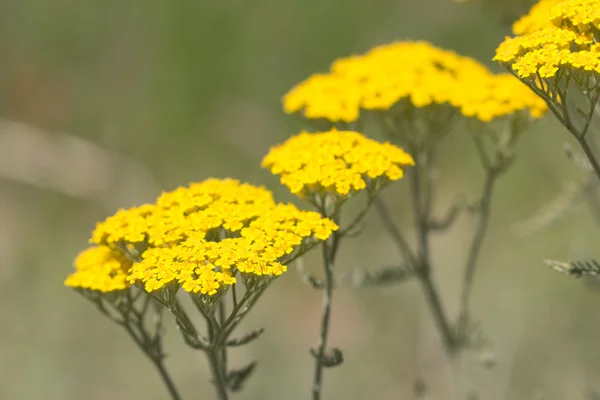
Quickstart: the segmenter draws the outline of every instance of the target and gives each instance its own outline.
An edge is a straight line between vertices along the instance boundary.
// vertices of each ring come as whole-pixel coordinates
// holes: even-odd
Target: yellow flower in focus
[[[120,211],[98,224],[91,241],[101,245],[87,250],[78,257],[75,263],[77,271],[68,278],[65,284],[104,292],[126,288],[130,284],[140,284],[150,293],[172,283],[188,292],[211,296],[234,284],[236,272],[270,278],[280,275],[287,270],[285,263],[291,261],[295,255],[328,238],[337,227],[332,221],[320,217],[318,213],[298,210],[294,205],[275,204],[271,191],[232,179],[210,179],[161,194],[156,203]],[[130,256],[138,262],[129,261],[125,256]]]
[[[149,243],[154,246],[180,242],[192,234],[197,237],[209,235],[222,228],[231,232],[237,232],[250,221],[276,205],[272,193],[263,187],[258,187],[231,179],[209,179],[199,183],[193,183],[188,187],[181,187],[173,191],[163,193],[157,200],[156,209],[149,232]]]
[[[588,80],[597,81],[597,75],[600,71],[600,54],[596,37],[600,24],[600,0],[569,0],[557,1],[543,0],[530,11],[530,18],[537,22],[526,28],[524,23],[522,28],[515,30],[523,35],[505,39],[497,49],[494,59],[510,69],[523,81],[553,97],[552,93],[559,89],[564,79],[571,74],[582,74],[575,82]],[[563,84],[569,84],[568,78]],[[584,91],[590,90],[584,87]]]
[[[400,179],[403,175],[403,168],[414,163],[412,157],[401,149],[389,143],[380,143],[369,139],[357,132],[332,130],[327,132],[312,133],[304,132],[289,139],[281,145],[272,148],[262,162],[263,167],[268,168],[273,174],[281,176],[281,182],[293,193],[302,197],[318,194],[333,193],[341,199],[361,190],[372,190],[391,181]]]
[[[89,243],[112,246],[116,244],[124,242],[133,243],[140,243],[146,240],[149,228],[151,225],[151,217],[155,209],[154,205],[147,204],[140,207],[135,207],[127,210],[121,209],[114,215],[108,218],[103,222],[97,224],[96,228],[93,233]]]
[[[566,29],[583,34],[590,33],[597,34],[600,24],[600,0],[564,0],[557,3],[550,11],[549,19],[551,23],[560,28]]]
[[[128,272],[132,265],[132,262],[116,251],[104,246],[98,246],[89,248],[78,255],[74,263],[76,271],[68,276],[64,283],[67,286],[77,288],[94,290],[102,292],[108,292],[125,289],[130,285],[126,280]]]
[[[132,283],[142,283],[148,292],[160,289],[173,282],[179,284],[187,292],[211,296],[236,283],[235,271],[256,276],[276,277],[287,270],[285,263],[297,249],[311,247],[319,241],[327,239],[337,227],[332,221],[322,218],[318,213],[298,210],[295,206],[279,204],[268,210],[240,230],[240,237],[225,238],[219,241],[207,241],[201,236],[192,235],[183,242],[167,247],[158,247],[149,249],[143,254],[142,261],[133,265],[128,281]]]

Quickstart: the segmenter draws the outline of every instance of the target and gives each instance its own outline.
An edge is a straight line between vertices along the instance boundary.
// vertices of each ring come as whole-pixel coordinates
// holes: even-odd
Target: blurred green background
[[[313,72],[323,71],[334,58],[364,51],[373,45],[403,39],[422,39],[476,58],[498,71],[491,61],[495,47],[509,31],[495,15],[472,4],[457,4],[450,0],[269,0],[81,1],[1,0],[0,13],[0,399],[165,399],[166,394],[151,365],[118,327],[103,318],[88,302],[62,285],[75,254],[84,247],[95,223],[118,209],[154,199],[159,192],[209,177],[233,177],[271,187],[281,201],[293,200],[259,164],[269,147],[303,128],[302,122],[281,112],[280,97],[287,89]],[[467,353],[463,368],[464,387],[478,391],[482,399],[532,399],[545,393],[548,399],[587,399],[589,393],[600,388],[597,378],[600,371],[598,291],[547,269],[540,261],[547,258],[567,259],[599,256],[594,237],[599,228],[583,202],[551,227],[523,238],[514,229],[557,195],[567,183],[580,182],[584,176],[563,154],[562,145],[569,135],[549,116],[523,137],[516,164],[498,185],[490,231],[484,246],[475,291],[474,315],[495,345],[498,364],[493,370],[481,367],[478,353]],[[448,366],[418,286],[412,282],[394,287],[337,291],[334,300],[332,344],[345,350],[346,363],[325,373],[326,399],[412,399],[415,379],[423,378],[433,399],[451,399]],[[307,349],[315,344],[320,307],[320,294],[302,284],[292,268],[267,294],[243,327],[265,326],[267,332],[254,344],[231,352],[236,364],[259,358],[259,368],[238,399],[307,399],[313,362]],[[456,131],[444,144],[440,175],[441,211],[460,191],[472,198],[480,188],[481,175],[472,145],[464,134]],[[449,313],[456,313],[464,252],[472,221],[464,215],[454,230],[435,239],[436,275]],[[185,398],[214,398],[203,354],[188,352],[173,328],[168,334],[168,365]],[[364,235],[344,245],[338,268],[347,271],[396,263],[398,257],[375,215],[370,215]],[[384,195],[399,223],[410,220],[405,184],[400,181]],[[307,263],[319,262],[313,253]]]

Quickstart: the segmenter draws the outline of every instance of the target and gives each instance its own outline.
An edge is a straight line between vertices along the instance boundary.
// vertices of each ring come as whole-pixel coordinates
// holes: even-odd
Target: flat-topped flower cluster
[[[263,160],[263,166],[269,169],[273,174],[281,176],[281,183],[287,186],[291,192],[304,198],[330,193],[341,199],[363,190],[370,192],[378,191],[390,182],[400,179],[403,175],[403,168],[414,164],[412,157],[400,148],[389,143],[380,143],[370,139],[355,131],[339,131],[334,129],[329,131],[314,133],[303,132],[289,139],[284,143],[273,148]]]
[[[443,50],[423,41],[402,41],[375,47],[366,53],[336,60],[332,63],[329,72],[313,75],[290,90],[283,98],[284,110],[288,113],[302,112],[307,119],[324,119],[334,122],[355,122],[364,111],[386,111],[404,100],[419,109],[437,104],[448,104],[467,117],[474,117],[484,122],[522,110],[529,110],[533,117],[539,117],[546,111],[546,105],[528,88],[508,74],[493,74],[484,66],[472,58],[461,56],[451,51]]]
[[[308,249],[321,240],[326,240],[337,227],[331,220],[323,218],[316,212],[299,210],[292,204],[276,204],[269,190],[230,179],[211,179],[162,194],[155,203],[122,210],[98,224],[90,240],[95,246],[80,253],[75,262],[75,272],[68,277],[65,284],[73,287],[107,292],[124,289],[133,284],[141,285],[148,293],[171,284],[188,292],[211,296],[221,292],[236,282],[236,273],[240,273],[243,279],[249,276],[268,279],[286,272],[286,262],[297,253]]]
[[[530,13],[514,24],[513,29],[518,36],[506,39],[498,48],[494,59],[511,69],[519,78],[535,83],[540,90],[549,93],[554,91],[556,81],[567,77],[566,75],[578,75],[577,79],[584,81],[592,78],[600,73],[600,46],[599,42],[600,16],[600,0],[543,0],[531,9]]]

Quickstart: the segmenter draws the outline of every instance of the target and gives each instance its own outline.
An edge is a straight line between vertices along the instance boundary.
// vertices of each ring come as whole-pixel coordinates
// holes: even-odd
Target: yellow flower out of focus
[[[528,110],[530,115],[534,118],[540,118],[547,112],[547,104],[540,98],[529,88],[509,73],[492,75],[489,79],[483,78],[476,84],[466,90],[463,95],[467,98],[461,110],[463,115],[470,117],[475,117],[484,122],[489,122],[496,118],[511,114],[523,110]]]
[[[573,0],[553,1],[547,0],[539,3],[530,12],[529,17],[536,22],[524,27],[517,27],[516,32],[524,32],[521,36],[506,39],[497,49],[494,59],[509,68],[520,78],[546,92],[551,92],[558,87],[555,80],[566,76],[560,72],[569,71],[573,73],[592,74],[600,74],[600,47],[595,36],[600,28],[600,0]]]
[[[327,132],[311,133],[303,132],[280,145],[272,148],[262,162],[263,167],[268,168],[273,174],[281,176],[281,183],[288,187],[292,193],[304,197],[316,194],[332,193],[342,198],[354,192],[378,188],[387,183],[402,178],[404,166],[415,165],[412,157],[400,148],[388,143],[380,143],[369,139],[357,132],[332,130]]]
[[[78,255],[74,263],[76,271],[67,277],[65,282],[65,286],[94,290],[102,292],[110,292],[127,288],[129,284],[126,280],[127,274],[133,263],[117,251],[111,249],[105,246],[89,248]]]
[[[534,5],[533,5],[528,14],[523,16],[512,25],[513,34],[520,35],[528,33],[547,27],[551,24],[549,16],[550,16],[550,12],[554,6],[565,0],[541,0]]]
[[[523,109],[532,111],[534,117],[538,117],[543,106],[528,89],[517,90],[511,98],[502,97],[496,102],[494,89],[509,80],[503,75],[495,75],[474,59],[441,49],[423,41],[406,41],[377,46],[365,54],[334,60],[328,73],[313,75],[290,90],[283,98],[283,108],[286,113],[302,112],[307,119],[326,119],[332,122],[353,122],[359,118],[361,111],[370,110],[386,111],[402,101],[408,101],[413,107],[422,108],[437,104],[449,104],[468,117],[475,117],[485,121]],[[480,88],[489,88],[488,93],[482,93]],[[514,88],[521,83],[515,80]],[[485,96],[486,102],[478,101]]]
[[[211,179],[161,194],[156,203],[120,211],[97,225],[90,241],[98,245],[82,253],[75,262],[76,272],[67,279],[65,285],[106,292],[125,288],[130,284],[140,284],[148,291],[154,291],[170,284],[179,285],[183,290],[204,295],[215,295],[219,290],[236,283],[236,272],[258,276],[278,276],[287,270],[285,264],[296,252],[306,250],[321,240],[326,240],[337,227],[333,222],[312,211],[302,211],[291,205],[276,204],[269,190],[230,179]]]

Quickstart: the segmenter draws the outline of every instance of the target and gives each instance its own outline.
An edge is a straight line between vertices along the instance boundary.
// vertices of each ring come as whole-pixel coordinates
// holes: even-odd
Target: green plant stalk
[[[322,290],[323,298],[323,309],[320,328],[319,344],[315,355],[315,365],[312,389],[312,400],[320,400],[322,391],[323,381],[324,357],[325,359],[329,332],[331,312],[332,295],[334,286],[333,269],[333,263],[337,249],[336,243],[338,238],[337,233],[335,233],[332,241],[327,240],[322,243],[322,253],[324,265],[324,285]]]
[[[448,355],[452,355],[456,349],[456,339],[452,329],[451,325],[443,307],[438,291],[431,275],[431,265],[429,241],[430,232],[431,184],[429,179],[420,177],[423,173],[427,174],[430,160],[429,155],[416,152],[417,160],[415,167],[412,168],[408,175],[411,185],[411,189],[417,234],[418,255],[416,259],[416,263],[413,267],[417,277],[423,289],[428,306],[431,312],[436,326],[442,337],[444,347]]]
[[[151,361],[157,370],[172,400],[180,400],[182,399],[169,373],[164,364],[164,356],[161,354],[157,354],[149,345],[150,338],[143,328],[138,330],[142,336],[140,339],[133,329],[128,325],[123,325],[126,331],[138,346]]]
[[[206,352],[213,379],[213,383],[215,387],[217,395],[218,400],[228,400],[229,398],[225,377],[223,373],[223,366],[220,360],[219,348],[215,347],[212,347],[206,351]]]
[[[499,173],[497,169],[491,168],[486,170],[486,176],[481,197],[479,201],[477,213],[477,223],[472,237],[468,255],[464,270],[459,312],[459,335],[464,339],[465,330],[469,321],[470,303],[478,257],[480,253],[489,222],[491,211],[491,202],[493,195],[494,187]]]
[[[594,154],[586,138],[588,132],[593,118],[596,111],[596,107],[600,98],[600,90],[597,90],[593,96],[588,97],[589,109],[585,123],[580,131],[576,128],[570,117],[568,107],[568,91],[571,76],[568,73],[565,78],[565,88],[561,90],[557,88],[557,93],[560,103],[557,103],[554,98],[543,90],[539,88],[533,83],[524,82],[541,98],[545,101],[549,109],[559,121],[573,136],[578,142],[588,159],[597,177],[600,179],[600,163]],[[509,72],[518,79],[523,80],[510,68],[508,68]],[[538,74],[538,79],[542,82],[541,78]]]
[[[575,135],[577,140],[593,168],[596,175],[600,180],[600,164],[597,159],[592,150],[587,140],[585,135],[581,137]]]
[[[220,360],[222,372],[223,375],[226,375],[228,370],[227,346],[223,345],[222,344],[221,349]],[[225,298],[220,298],[218,306],[218,316],[221,328],[226,320],[226,309]]]
[[[160,314],[157,324],[157,331],[154,337],[144,328],[144,320],[145,314],[148,309],[151,299],[150,297],[146,297],[141,311],[135,309],[135,300],[128,291],[125,298],[129,309],[125,310],[115,306],[115,310],[120,314],[121,319],[119,319],[108,311],[104,305],[102,298],[94,299],[87,296],[83,296],[94,302],[101,313],[117,324],[123,327],[128,334],[145,355],[150,359],[157,370],[172,400],[180,400],[182,399],[164,363],[164,356],[162,352],[162,338],[160,332],[160,327],[162,324],[162,317]]]
[[[182,333],[185,342],[193,348],[202,350],[206,353],[218,400],[228,400],[228,395],[225,374],[221,360],[221,348],[225,346],[224,341],[218,342],[223,334],[223,327],[219,325],[211,311],[206,310],[192,298],[197,309],[203,316],[207,322],[208,334],[208,344],[200,338],[197,331],[186,312],[177,300],[168,307],[171,312],[175,317],[177,325]],[[191,342],[190,338],[193,338]]]

